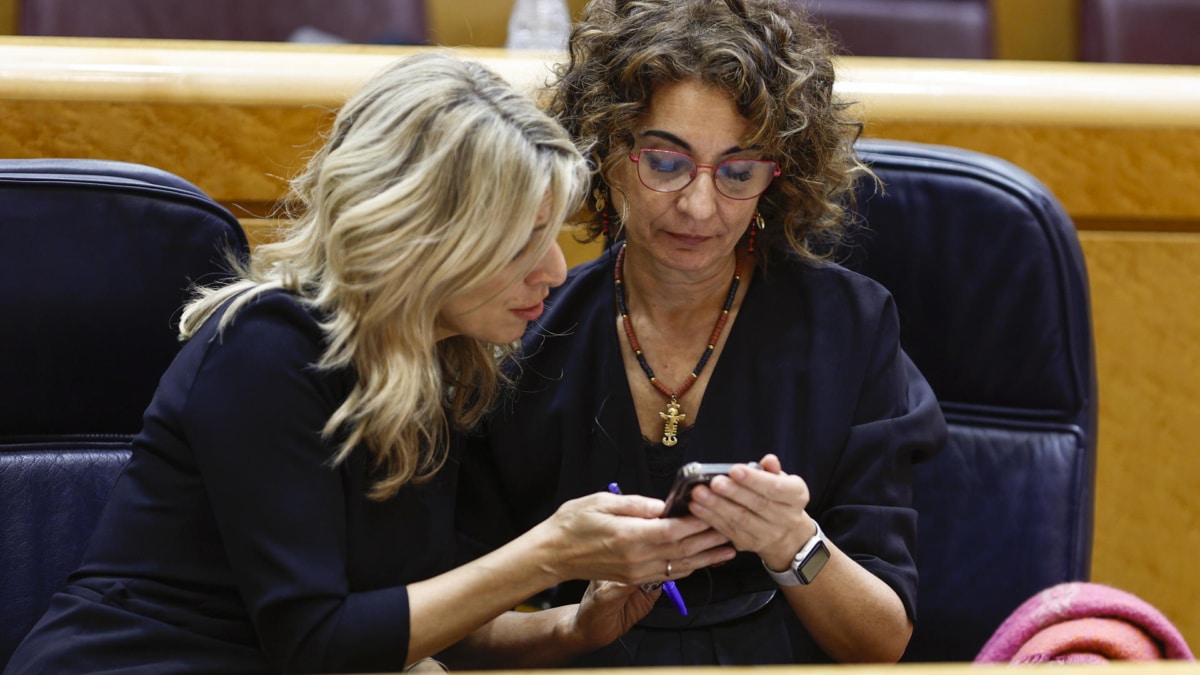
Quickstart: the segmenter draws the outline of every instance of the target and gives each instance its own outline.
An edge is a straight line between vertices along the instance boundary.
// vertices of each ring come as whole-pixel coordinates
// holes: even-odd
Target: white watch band
[[[763,560],[763,567],[772,579],[780,586],[793,586],[811,583],[828,558],[828,550],[825,537],[819,524],[814,520],[816,531],[795,556],[788,567],[781,571],[772,570]],[[811,560],[815,554],[821,556],[819,560]],[[809,570],[805,567],[814,568]]]

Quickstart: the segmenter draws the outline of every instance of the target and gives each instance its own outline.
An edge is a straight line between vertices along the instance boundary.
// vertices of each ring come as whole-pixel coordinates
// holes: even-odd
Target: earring
[[[747,235],[748,239],[748,253],[755,253],[756,235],[758,231],[765,229],[765,221],[757,210],[748,229]]]
[[[608,239],[610,235],[610,229],[609,216],[606,209],[607,203],[607,190],[599,187],[593,190],[593,196],[595,200],[595,208],[600,217],[602,236]]]

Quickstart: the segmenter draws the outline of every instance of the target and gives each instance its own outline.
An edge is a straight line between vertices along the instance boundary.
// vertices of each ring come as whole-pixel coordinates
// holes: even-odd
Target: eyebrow
[[[653,137],[660,138],[683,148],[689,152],[693,152],[692,146],[682,139],[669,132],[653,129],[640,132],[639,137]],[[718,154],[727,155],[747,150],[738,145],[734,145]]]

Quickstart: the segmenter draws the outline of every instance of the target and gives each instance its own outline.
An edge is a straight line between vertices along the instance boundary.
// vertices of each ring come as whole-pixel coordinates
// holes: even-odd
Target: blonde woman
[[[459,431],[486,412],[501,384],[496,357],[541,314],[543,297],[565,277],[565,263],[554,238],[561,222],[581,204],[588,168],[566,133],[526,98],[480,65],[427,53],[390,65],[344,105],[326,143],[292,185],[298,215],[282,242],[260,246],[236,283],[203,292],[183,313],[181,336],[187,343],[162,379],[127,469],[114,489],[85,559],[13,657],[6,672],[357,672],[401,669],[470,636],[453,654],[469,665],[550,665],[611,642],[647,611],[657,596],[636,585],[661,578],[663,558],[696,568],[732,557],[723,537],[696,519],[662,520],[660,500],[599,494],[572,501],[509,545],[463,567],[451,569]],[[504,612],[545,587],[576,577],[626,582],[597,584],[579,605],[529,615]]]

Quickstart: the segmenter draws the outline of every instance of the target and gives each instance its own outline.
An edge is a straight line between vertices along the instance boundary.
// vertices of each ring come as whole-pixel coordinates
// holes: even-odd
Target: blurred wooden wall
[[[997,57],[1005,59],[1067,61],[1077,58],[1078,0],[992,0],[993,8],[995,49]],[[446,45],[502,46],[505,40],[507,18],[512,6],[511,0],[499,0],[483,3],[472,0],[431,0],[429,7],[431,34],[435,43]],[[587,0],[567,0],[573,16],[578,16]]]
[[[1077,53],[1078,0],[993,0],[994,34],[996,54],[999,58],[1027,60],[1075,60]],[[512,0],[428,0],[427,10],[432,43],[453,46],[497,47],[504,45],[508,15],[513,4]],[[17,33],[18,0],[0,0],[0,35]],[[577,16],[586,4],[586,0],[567,0],[573,16]]]
[[[453,46],[502,47],[506,39],[508,17],[514,0],[489,0],[483,3],[476,0],[428,0],[427,9],[432,43]],[[573,17],[577,17],[586,4],[586,0],[568,0],[568,6]]]
[[[1079,0],[992,0],[994,25],[994,34],[996,57],[1004,59],[1063,61],[1076,60],[1078,55]]]
[[[0,0],[0,35],[13,34],[17,33],[17,0]]]

